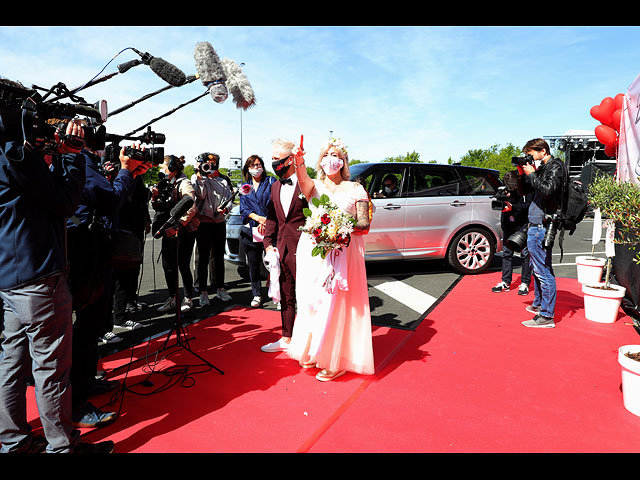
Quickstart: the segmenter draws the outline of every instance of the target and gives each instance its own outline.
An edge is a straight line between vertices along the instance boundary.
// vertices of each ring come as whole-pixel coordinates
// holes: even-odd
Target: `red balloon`
[[[611,117],[615,109],[614,99],[610,97],[606,97],[601,101],[600,105],[594,106],[590,109],[590,113],[592,117],[599,121],[604,125],[611,126]]]
[[[595,134],[597,138],[602,144],[606,146],[610,145],[614,145],[617,139],[617,135],[615,130],[609,126],[603,125],[599,125],[595,127]]]
[[[619,133],[620,129],[622,110],[623,109],[618,109],[613,112],[612,117],[612,127],[613,127],[615,131]]]
[[[617,151],[617,147],[614,145],[606,145],[604,149],[604,153],[609,157],[616,157]]]
[[[614,111],[618,109],[622,109],[623,107],[623,105],[624,93],[618,93],[614,98]]]

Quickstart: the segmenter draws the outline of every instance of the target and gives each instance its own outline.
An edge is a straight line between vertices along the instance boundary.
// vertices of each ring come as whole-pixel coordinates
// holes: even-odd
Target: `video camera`
[[[119,157],[121,148],[119,144],[123,140],[129,140],[138,141],[144,144],[164,144],[167,137],[163,134],[152,131],[149,126],[147,130],[143,135],[138,137],[124,136],[112,134],[106,134],[106,140],[112,142],[104,148],[105,152],[104,162],[112,162],[118,165],[120,162]],[[126,146],[123,154],[135,160],[151,163],[154,166],[160,165],[164,159],[164,147],[145,147],[143,151],[132,146]]]
[[[46,154],[56,154],[61,143],[66,143],[76,148],[81,148],[86,145],[95,150],[100,150],[104,148],[106,130],[103,124],[107,119],[107,105],[105,99],[90,105],[83,102],[74,103],[48,102],[34,89],[27,89],[19,83],[0,77],[0,137],[4,141],[19,141]],[[64,132],[66,128],[65,119],[73,119],[79,116],[86,118],[85,123],[82,127],[84,132],[84,138],[67,136]],[[59,84],[53,88],[62,89],[63,85]]]

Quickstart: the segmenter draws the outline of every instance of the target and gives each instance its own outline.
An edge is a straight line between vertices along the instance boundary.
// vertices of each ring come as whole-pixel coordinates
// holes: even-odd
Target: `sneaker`
[[[105,343],[110,343],[108,344],[117,343],[123,340],[122,339],[122,338],[112,332],[106,332],[101,338],[101,340]]]
[[[86,442],[81,442],[73,448],[73,453],[88,454],[108,454],[113,452],[115,445],[113,441],[104,441],[93,444]]]
[[[518,290],[518,295],[528,295],[529,291],[529,287],[525,284],[521,284]]]
[[[541,308],[542,307],[538,306],[530,305],[525,308],[525,310],[531,313],[537,314],[540,312]]]
[[[208,295],[209,294],[205,291],[204,290],[201,294],[200,292],[199,302],[200,306],[208,306],[210,305],[210,301]]]
[[[72,416],[72,421],[74,426],[80,428],[85,428],[102,427],[114,421],[117,416],[117,412],[103,412],[90,403],[87,403],[83,409],[79,412],[74,413]]]
[[[261,351],[269,353],[285,351],[288,349],[289,343],[285,342],[283,338],[280,338],[278,341],[270,343],[261,347]]]
[[[182,302],[181,307],[181,312],[185,313],[190,311],[192,308],[192,302],[191,298],[189,298],[185,297]]]
[[[220,299],[224,301],[228,301],[231,300],[231,296],[228,294],[224,288],[221,288],[217,289],[217,295]]]
[[[127,320],[121,325],[116,325],[119,327],[124,328],[129,330],[133,330],[138,329],[143,327],[144,326],[140,323],[136,322],[132,320]]]
[[[506,282],[501,282],[492,288],[492,292],[498,293],[499,292],[508,292],[510,289],[510,285],[505,283]]]
[[[282,303],[278,302],[276,304],[276,309],[279,311],[281,311],[281,304]]]
[[[127,303],[125,310],[126,313],[135,313],[141,311],[146,308],[148,308],[146,304],[142,302],[129,302],[131,303]]]
[[[262,305],[262,300],[260,296],[256,296],[252,299],[251,303],[251,307],[256,308]]]
[[[176,302],[175,297],[169,297],[164,304],[157,309],[158,312],[165,312],[169,311],[174,310],[176,306]]]
[[[545,317],[539,314],[537,314],[533,319],[521,322],[524,326],[536,328],[554,328],[555,324],[553,318]]]

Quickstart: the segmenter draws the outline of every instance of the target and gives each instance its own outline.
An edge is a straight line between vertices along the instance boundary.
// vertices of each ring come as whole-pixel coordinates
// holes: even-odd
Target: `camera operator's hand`
[[[168,227],[164,232],[166,237],[171,237],[177,235],[178,231],[177,227]]]
[[[525,174],[526,175],[528,175],[532,173],[536,170],[535,166],[532,164],[526,164],[521,167]]]
[[[64,137],[59,137],[57,130],[54,135],[59,144],[58,150],[61,154],[70,153],[78,153],[85,147],[84,135],[84,131],[79,120],[74,119],[67,124]]]
[[[151,163],[133,159],[126,155],[125,154],[125,147],[121,147],[120,156],[121,168],[131,171],[134,177],[146,173],[151,167]],[[138,145],[134,145],[134,149],[135,148],[139,150],[144,151],[144,145],[140,149]]]

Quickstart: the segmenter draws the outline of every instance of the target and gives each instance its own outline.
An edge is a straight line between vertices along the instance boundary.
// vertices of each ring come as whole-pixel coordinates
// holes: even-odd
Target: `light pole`
[[[243,157],[243,129],[242,112],[242,108],[240,108],[240,151],[241,149],[240,156],[241,163],[242,165]],[[246,64],[243,62],[239,64],[242,67]]]

